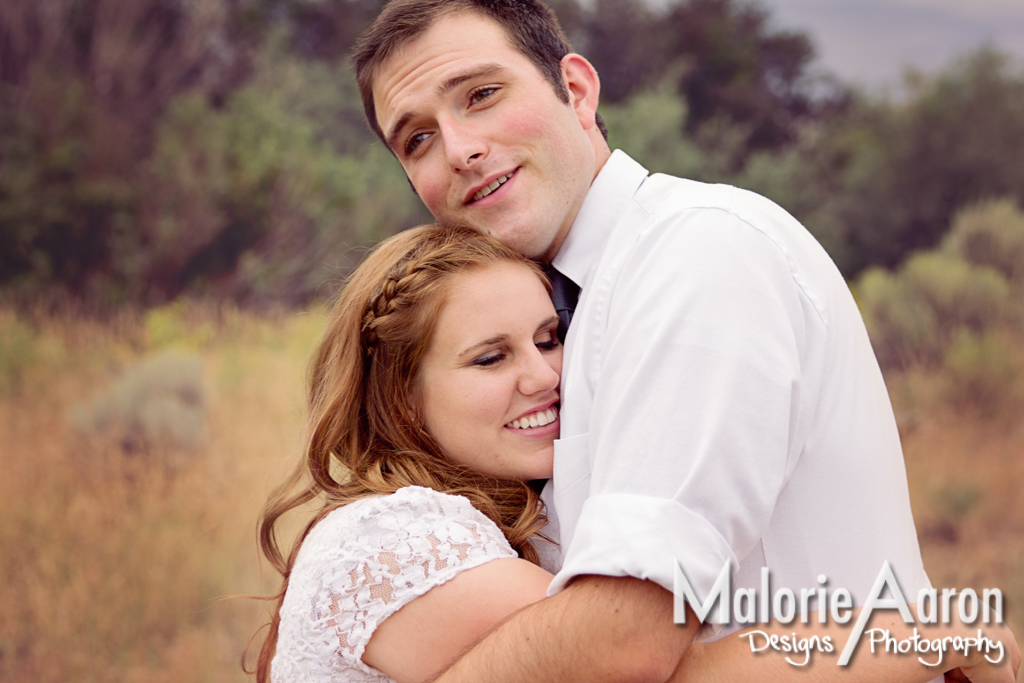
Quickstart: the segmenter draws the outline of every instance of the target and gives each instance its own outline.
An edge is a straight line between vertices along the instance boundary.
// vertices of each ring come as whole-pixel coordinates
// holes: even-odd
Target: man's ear
[[[596,71],[589,61],[580,55],[570,52],[561,59],[561,66],[564,80],[569,91],[570,103],[573,107],[584,129],[589,130],[596,126],[595,117],[598,106],[600,91],[600,81]]]

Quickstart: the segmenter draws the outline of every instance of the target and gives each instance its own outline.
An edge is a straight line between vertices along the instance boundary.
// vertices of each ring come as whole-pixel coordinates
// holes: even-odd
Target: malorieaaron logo
[[[920,662],[928,666],[939,666],[946,652],[983,652],[986,660],[993,664],[1001,663],[1005,655],[1003,642],[988,639],[979,628],[976,637],[945,637],[929,639],[918,633],[916,624],[950,624],[954,608],[962,623],[974,624],[980,616],[985,624],[1003,624],[1002,592],[998,589],[984,589],[981,597],[972,589],[922,589],[917,596],[918,614],[916,621],[888,562],[884,562],[840,655],[838,666],[847,665],[863,636],[868,635],[872,653],[878,645],[888,653],[905,654],[916,653]],[[838,624],[847,624],[853,616],[853,601],[850,591],[844,588],[828,589],[826,575],[817,576],[818,587],[801,589],[799,597],[789,587],[770,592],[771,579],[769,567],[761,569],[760,589],[742,588],[732,591],[732,565],[727,562],[703,602],[698,597],[677,561],[674,567],[674,621],[686,624],[688,604],[700,621],[704,623],[750,625],[769,622],[772,618],[782,624],[790,624],[799,613],[800,623],[809,624],[811,600],[815,603],[818,624],[826,624],[829,616]],[[749,639],[752,653],[771,648],[783,652],[805,653],[803,662],[785,658],[790,664],[801,666],[808,662],[812,651],[834,652],[831,636],[818,637],[779,636],[761,631],[751,631],[740,636]],[[912,636],[899,640],[884,629],[864,629],[876,609],[898,610],[905,624],[915,624]]]

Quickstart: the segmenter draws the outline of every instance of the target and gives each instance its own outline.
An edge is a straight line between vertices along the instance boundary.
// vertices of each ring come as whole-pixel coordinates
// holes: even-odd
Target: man
[[[444,680],[667,680],[699,626],[691,614],[685,629],[672,626],[673,571],[677,563],[699,596],[707,596],[724,567],[737,567],[733,588],[762,588],[762,568],[771,568],[771,591],[789,587],[815,611],[817,588],[846,588],[862,603],[885,561],[890,562],[911,602],[928,582],[920,559],[898,436],[887,394],[858,311],[842,278],[824,251],[796,221],[770,201],[733,188],[652,175],[606,143],[597,111],[600,83],[592,65],[571,50],[551,12],[534,0],[401,0],[388,6],[364,36],[354,58],[368,121],[400,161],[417,193],[439,221],[469,225],[553,267],[582,290],[568,334],[562,385],[561,438],[556,444],[554,478],[544,495],[552,497],[564,561],[545,600],[517,613],[457,663]]]

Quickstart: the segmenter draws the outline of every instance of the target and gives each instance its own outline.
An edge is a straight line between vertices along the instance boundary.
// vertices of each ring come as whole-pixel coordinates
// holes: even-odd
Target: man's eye
[[[497,91],[497,88],[492,86],[485,86],[472,91],[469,96],[469,100],[471,104],[476,104],[485,100],[490,97],[493,93]]]
[[[404,151],[406,155],[408,155],[414,152],[418,146],[428,138],[430,134],[426,132],[422,132],[412,135],[406,142]]]

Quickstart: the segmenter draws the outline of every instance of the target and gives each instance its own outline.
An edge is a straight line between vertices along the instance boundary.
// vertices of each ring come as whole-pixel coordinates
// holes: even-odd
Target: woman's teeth
[[[496,179],[473,195],[473,202],[487,196],[490,194],[501,185],[511,178],[514,172]]]
[[[544,411],[539,411],[513,421],[504,426],[518,429],[525,429],[544,426],[554,421],[558,415],[557,407],[554,406]]]

